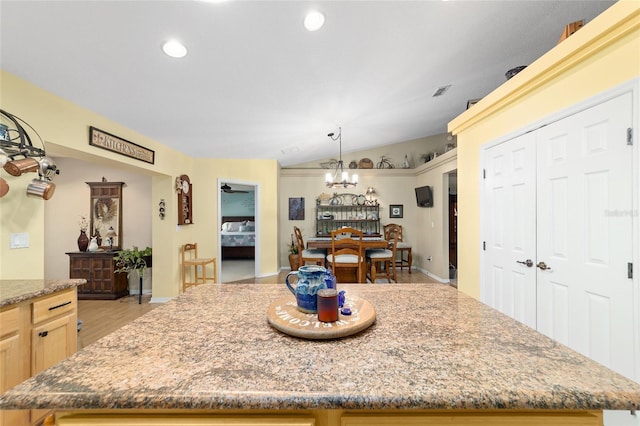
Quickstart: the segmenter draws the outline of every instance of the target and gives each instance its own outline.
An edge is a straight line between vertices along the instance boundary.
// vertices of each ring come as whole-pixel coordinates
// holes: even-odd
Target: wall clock
[[[178,195],[178,225],[193,224],[192,211],[192,200],[193,196],[192,189],[192,185],[188,176],[184,174],[176,179],[176,188]]]

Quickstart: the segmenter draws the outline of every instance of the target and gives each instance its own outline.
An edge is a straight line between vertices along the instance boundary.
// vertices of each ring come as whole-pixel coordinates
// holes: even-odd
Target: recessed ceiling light
[[[311,11],[305,16],[304,23],[305,28],[309,31],[314,31],[319,30],[323,26],[325,19],[324,15],[320,12],[316,11]]]
[[[162,49],[166,55],[176,58],[182,58],[187,54],[187,50],[185,46],[176,40],[170,40],[163,44]]]

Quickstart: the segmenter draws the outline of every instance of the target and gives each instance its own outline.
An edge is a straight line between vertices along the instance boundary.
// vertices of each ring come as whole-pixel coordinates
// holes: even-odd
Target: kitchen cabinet
[[[115,414],[111,413],[63,415],[58,416],[56,426],[89,426],[98,423],[103,426],[148,426],[160,424],[167,425],[220,426],[224,425],[261,426],[353,426],[428,425],[436,426],[445,424],[449,426],[498,425],[526,424],[530,426],[568,426],[572,425],[591,426],[602,425],[602,413],[594,411],[561,412],[553,411],[536,412],[532,410],[517,411],[493,410],[479,410],[472,412],[468,410],[421,410],[408,413],[400,411],[390,412],[370,410],[366,412],[325,409],[315,409],[300,413],[290,412],[286,414],[274,415],[268,412],[244,410],[234,415],[206,412],[195,414],[156,414],[137,410],[134,414]]]
[[[31,350],[31,376],[35,375],[65,359],[77,350],[77,303],[76,290],[72,289],[37,300],[32,303]],[[32,425],[48,414],[50,410],[31,410]]]
[[[0,312],[0,394],[25,380],[29,377],[28,348],[24,341],[25,337],[25,325],[23,308],[18,306],[12,306],[8,309]],[[0,425],[9,425],[28,424],[29,418],[29,410],[2,410],[0,413]]]
[[[3,307],[0,313],[0,393],[5,391],[68,357],[77,351],[77,293],[75,287]],[[39,424],[51,411],[50,410],[8,410],[0,411],[0,426],[18,425]]]
[[[127,276],[125,272],[115,272],[117,268],[115,262],[114,258],[117,252],[113,251],[103,251],[101,252],[70,252],[66,253],[70,258],[69,274],[70,278],[83,278],[87,280],[87,284],[78,288],[78,299],[116,299],[125,296],[129,294]]]

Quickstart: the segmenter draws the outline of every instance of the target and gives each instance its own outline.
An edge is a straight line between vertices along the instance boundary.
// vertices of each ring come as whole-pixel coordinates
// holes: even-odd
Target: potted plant
[[[151,267],[151,262],[152,250],[150,246],[140,251],[137,246],[133,246],[133,248],[118,251],[114,258],[117,268],[115,272],[126,272],[129,279],[130,273],[135,270],[138,274],[140,284],[139,299],[139,303],[141,303],[142,287],[142,282],[146,268]]]
[[[297,245],[294,242],[293,237],[292,235],[290,245],[288,245],[289,255],[289,261],[292,272],[298,270],[299,266],[299,253]]]

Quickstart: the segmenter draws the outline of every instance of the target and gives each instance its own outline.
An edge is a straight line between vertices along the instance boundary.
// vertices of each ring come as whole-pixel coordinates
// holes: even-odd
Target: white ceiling
[[[336,156],[338,145],[325,136],[342,125],[344,153],[444,133],[448,122],[466,109],[467,100],[482,97],[506,81],[505,72],[513,67],[529,64],[555,46],[566,24],[580,19],[591,20],[614,2],[610,1],[234,1],[212,3],[196,1],[0,1],[0,67],[32,83],[194,157],[277,159],[284,166]],[[169,58],[161,52],[161,43],[170,38],[180,39],[190,51],[184,59]],[[305,13],[314,8],[326,14],[326,25],[317,32],[307,32],[302,25]],[[431,97],[438,87],[452,85],[442,97]]]

